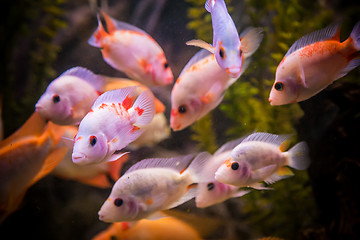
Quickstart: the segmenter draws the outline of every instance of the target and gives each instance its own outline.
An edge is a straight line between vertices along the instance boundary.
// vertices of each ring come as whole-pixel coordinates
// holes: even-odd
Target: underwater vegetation
[[[199,234],[206,239],[255,239],[272,235],[276,239],[357,239],[360,235],[358,230],[360,206],[359,154],[358,143],[360,107],[359,67],[307,101],[281,106],[270,106],[268,99],[275,77],[276,69],[285,54],[295,41],[305,35],[335,22],[342,22],[341,41],[346,39],[359,19],[360,8],[356,2],[345,1],[276,0],[272,1],[250,0],[227,0],[226,5],[240,35],[247,27],[262,27],[264,37],[257,51],[252,55],[250,64],[238,80],[228,88],[220,105],[186,129],[181,132],[171,132],[170,136],[156,145],[125,149],[131,152],[121,171],[123,173],[138,160],[150,157],[184,154],[196,151],[206,151],[212,154],[227,142],[254,132],[270,132],[276,134],[293,134],[288,149],[302,140],[309,144],[311,164],[308,171],[293,170],[295,176],[265,186],[275,190],[253,190],[241,197],[228,200],[217,205],[202,209],[195,209],[193,201],[179,206],[179,210],[199,216],[207,216],[227,223],[212,234]],[[205,0],[163,1],[140,0],[136,1],[84,1],[74,2],[58,0],[47,0],[35,1],[19,0],[19,4],[11,3],[0,29],[3,46],[2,55],[0,93],[5,138],[16,131],[33,112],[35,104],[50,82],[66,70],[76,66],[83,66],[99,74],[118,77],[126,76],[104,63],[99,49],[89,46],[87,41],[97,26],[95,10],[89,8],[89,2],[99,4],[104,11],[114,18],[131,23],[130,19],[142,18],[147,22],[156,23],[149,33],[162,46],[175,80],[185,64],[198,49],[185,45],[186,41],[197,38],[212,44],[213,33],[211,16],[204,7]],[[99,221],[97,213],[111,190],[108,186],[104,189],[70,180],[48,175],[29,189],[17,211],[0,226],[0,236],[19,238],[33,236],[42,239],[91,239],[111,225]],[[150,88],[166,108],[164,115],[169,119],[171,86]],[[116,179],[107,173],[104,186],[114,185]],[[24,227],[24,231],[11,233],[20,225]],[[194,222],[184,221],[197,230]],[[145,29],[145,24],[137,27]],[[115,239],[110,233],[109,239]]]

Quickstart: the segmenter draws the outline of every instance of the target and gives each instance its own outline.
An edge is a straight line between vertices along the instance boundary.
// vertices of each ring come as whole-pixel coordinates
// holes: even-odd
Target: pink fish
[[[217,62],[214,54],[212,54],[206,50],[201,50],[190,59],[180,74],[171,92],[171,112],[170,123],[171,127],[174,131],[178,131],[187,127],[204,116],[217,106],[219,105],[222,100],[224,93],[238,78],[232,78],[225,70],[221,68]],[[241,73],[245,71],[250,61],[250,56],[257,50],[262,38],[261,29],[253,28],[243,33],[245,34],[241,40],[243,42],[244,60]]]
[[[269,100],[271,105],[281,105],[303,101],[308,99],[316,94],[338,79],[344,76],[350,71],[360,65],[359,53],[360,47],[360,21],[355,26],[349,38],[343,42],[340,42],[340,26],[334,25],[305,36],[296,41],[288,51],[277,68],[275,82],[271,90]]]
[[[97,164],[81,165],[76,164],[72,162],[72,147],[67,151],[65,156],[52,172],[52,174],[56,176],[61,178],[74,180],[89,185],[101,188],[108,188],[112,186],[109,177],[114,181],[119,179],[122,166],[127,160],[129,155],[125,155],[121,157],[116,161],[106,162],[101,162]],[[74,126],[64,126],[65,129],[62,138],[66,138],[70,139],[74,137],[78,132],[78,127]]]
[[[100,48],[104,59],[108,64],[114,68],[127,74],[128,76],[149,86],[154,85],[167,85],[173,83],[173,75],[162,49],[156,41],[152,37],[142,30],[136,27],[126,23],[114,20],[103,12],[101,12],[105,19],[107,30],[108,32],[105,31],[101,23],[99,15],[98,16],[98,27],[91,38],[88,41],[90,45]]]
[[[84,117],[79,126],[79,131],[74,140],[74,146],[72,156],[73,163],[82,164],[98,163],[104,161],[112,161],[116,160],[125,153],[120,153],[120,150],[139,137],[143,132],[141,126],[150,123],[155,113],[155,108],[154,97],[150,90],[142,91],[140,95],[137,94],[137,87],[129,87],[106,92],[99,97],[95,102],[88,114]]]
[[[35,107],[40,116],[56,124],[63,125],[77,125],[89,110],[99,95],[99,92],[103,83],[103,77],[100,76],[93,73],[88,69],[81,67],[75,67],[66,71],[50,83],[45,92],[38,101]]]

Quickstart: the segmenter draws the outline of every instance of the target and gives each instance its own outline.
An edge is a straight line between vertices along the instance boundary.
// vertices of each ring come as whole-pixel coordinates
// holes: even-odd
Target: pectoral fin
[[[195,46],[208,50],[209,52],[214,53],[215,49],[215,47],[208,43],[202,40],[196,39],[192,40],[188,41],[187,40],[186,45]]]
[[[251,172],[251,178],[256,181],[262,181],[268,176],[273,174],[276,169],[277,166],[274,164],[261,168],[257,169]]]

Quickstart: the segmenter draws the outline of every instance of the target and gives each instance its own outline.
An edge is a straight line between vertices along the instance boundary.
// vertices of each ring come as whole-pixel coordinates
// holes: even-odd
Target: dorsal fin
[[[211,53],[205,49],[203,49],[201,50],[194,55],[185,66],[180,74],[180,77],[183,72],[186,72],[186,70],[195,64],[203,59],[207,58],[208,56],[212,54],[213,53]]]
[[[306,46],[320,41],[336,38],[336,33],[341,30],[339,30],[340,28],[340,24],[333,24],[325,28],[314,32],[304,36],[296,41],[290,48],[286,54],[285,57],[289,56],[291,54],[299,49],[300,49]]]
[[[134,98],[137,96],[136,89],[139,87],[135,86],[133,87],[128,87],[115,90],[108,91],[99,96],[94,103],[92,107],[92,109],[93,109],[99,106],[103,103],[123,103],[124,100],[128,97],[132,98],[133,96]]]
[[[66,71],[59,76],[59,78],[65,76],[72,76],[77,77],[87,82],[94,87],[97,91],[101,91],[104,83],[104,80],[102,76],[94,74],[93,72],[83,67],[77,66],[78,67],[74,67]]]
[[[226,143],[219,148],[213,155],[215,156],[222,153],[227,151],[231,151],[233,149],[245,139],[245,137],[241,137],[243,138],[236,139]]]
[[[100,14],[104,17],[108,32],[111,33],[113,32],[111,31],[120,30],[125,30],[134,31],[151,37],[150,35],[143,30],[133,25],[120,21],[116,20],[112,18],[104,12],[100,10]]]
[[[183,170],[187,168],[190,164],[193,158],[194,158],[194,154],[189,154],[189,155],[173,157],[174,158],[153,158],[145,159],[139,162],[138,162],[128,169],[126,172],[127,173],[140,169],[149,168],[168,168],[173,169],[179,172],[179,173]]]
[[[277,146],[280,146],[284,141],[289,139],[291,135],[278,135],[267,133],[261,132],[258,132],[251,134],[245,138],[242,142],[242,143],[247,142],[256,141],[260,142],[264,142],[273,144]]]

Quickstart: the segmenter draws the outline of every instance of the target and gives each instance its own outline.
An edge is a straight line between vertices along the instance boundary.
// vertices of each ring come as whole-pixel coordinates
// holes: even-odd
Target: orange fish
[[[50,122],[46,123],[46,121],[40,117],[38,113],[34,112],[21,128],[4,140],[0,142],[0,223],[9,215],[17,209],[23,198],[28,188],[55,168],[66,153],[67,149],[58,144],[63,133],[64,128]]]
[[[333,25],[305,36],[296,41],[288,51],[276,70],[276,77],[275,82],[271,90],[269,100],[271,105],[281,105],[303,101],[308,99],[321,91],[336,80],[344,76],[350,71],[360,65],[360,57],[359,53],[360,47],[360,22],[358,22],[353,29],[348,39],[340,43],[340,27],[337,25]]]
[[[66,179],[71,179],[89,185],[101,188],[110,188],[112,185],[108,177],[110,177],[115,182],[120,176],[120,172],[123,165],[128,159],[128,155],[124,155],[117,160],[112,162],[105,162],[97,164],[89,165],[83,165],[83,166],[72,163],[72,148],[68,148],[68,150],[66,154],[60,163],[56,167],[51,174]],[[66,129],[62,137],[68,138],[72,138],[76,135],[78,131],[78,127],[72,126],[66,126]]]
[[[193,227],[186,223],[182,221],[172,217],[168,217],[155,220],[148,220],[144,219],[135,224],[134,226],[130,227],[128,223],[124,222],[119,222],[111,224],[109,228],[100,233],[93,238],[93,240],[132,239],[132,240],[141,239],[155,239],[159,240],[164,239],[180,240],[187,239],[202,239],[200,235]]]

